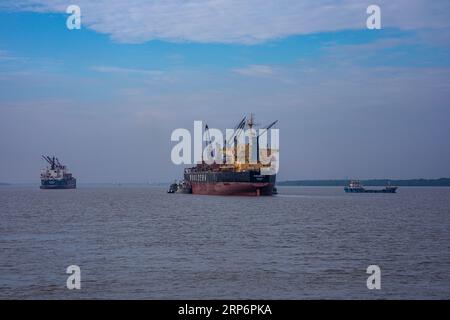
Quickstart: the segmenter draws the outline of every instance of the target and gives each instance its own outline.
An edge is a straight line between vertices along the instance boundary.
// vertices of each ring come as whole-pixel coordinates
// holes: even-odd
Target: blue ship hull
[[[361,188],[357,188],[345,187],[344,189],[346,193],[396,193],[397,187],[389,187],[382,189],[373,190]]]
[[[57,180],[53,179],[45,180],[41,180],[41,184],[40,189],[75,189],[76,187],[76,180],[77,179],[73,178],[71,179],[67,179]]]

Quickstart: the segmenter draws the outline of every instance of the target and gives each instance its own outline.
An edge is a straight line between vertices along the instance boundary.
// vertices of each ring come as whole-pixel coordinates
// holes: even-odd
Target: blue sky
[[[365,28],[367,2],[361,1],[208,1],[129,1],[126,5],[120,1],[98,2],[78,1],[82,11],[82,30],[67,30],[66,25],[65,1],[21,1],[3,1],[0,8],[0,181],[31,182],[36,181],[41,167],[40,153],[56,154],[68,164],[80,180],[86,182],[131,182],[168,181],[180,176],[182,169],[170,163],[170,132],[179,127],[191,128],[194,120],[206,120],[211,126],[221,128],[232,127],[243,114],[254,112],[261,125],[279,119],[281,146],[281,179],[374,178],[405,178],[450,176],[449,109],[450,87],[450,24],[444,13],[450,9],[447,1],[378,1],[382,11],[382,30],[369,30]]]

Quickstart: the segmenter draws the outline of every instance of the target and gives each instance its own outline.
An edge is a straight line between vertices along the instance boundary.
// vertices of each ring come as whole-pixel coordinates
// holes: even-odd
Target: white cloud
[[[91,68],[95,71],[105,73],[111,73],[128,74],[143,75],[154,76],[158,76],[163,74],[163,72],[155,70],[136,69],[128,68],[124,68],[112,66],[95,66]]]
[[[0,62],[8,62],[8,63],[12,61],[25,61],[26,59],[27,58],[15,56],[13,55],[9,52],[5,50],[0,49]]]
[[[252,44],[293,35],[316,33],[323,31],[334,31],[348,29],[364,29],[367,17],[366,8],[374,1],[358,0],[339,1],[335,0],[183,0],[150,1],[140,0],[100,0],[96,1],[84,0],[76,0],[82,11],[82,24],[98,32],[108,34],[115,40],[120,42],[139,43],[157,39],[172,41],[184,41]],[[450,2],[446,0],[429,1],[425,0],[378,0],[377,3],[382,9],[382,26],[404,29],[437,28],[449,28],[450,22],[447,16],[450,8]],[[0,5],[0,9],[23,11],[60,12],[64,14],[68,3],[64,0],[6,0]]]
[[[234,72],[242,75],[249,76],[254,76],[258,77],[265,76],[272,76],[275,72],[273,68],[269,66],[265,65],[250,65],[250,66],[243,68],[236,68],[232,70]]]

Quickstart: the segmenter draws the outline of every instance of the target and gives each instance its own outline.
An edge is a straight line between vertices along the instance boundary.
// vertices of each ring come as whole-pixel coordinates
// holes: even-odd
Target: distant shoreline
[[[365,186],[385,186],[389,184],[393,186],[398,186],[405,187],[409,186],[416,187],[450,187],[450,178],[441,178],[439,179],[408,179],[404,180],[386,179],[372,179],[360,180],[361,184]],[[277,182],[278,186],[342,186],[347,186],[350,180],[290,180],[288,181],[283,181]]]

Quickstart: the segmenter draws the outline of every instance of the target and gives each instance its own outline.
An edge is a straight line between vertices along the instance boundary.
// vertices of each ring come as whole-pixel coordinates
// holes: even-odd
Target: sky
[[[40,169],[46,166],[40,154],[56,155],[70,168],[80,183],[166,182],[182,176],[182,168],[171,163],[170,152],[175,143],[170,141],[172,131],[178,128],[193,130],[193,120],[201,120],[218,129],[232,128],[245,114],[254,113],[258,124],[265,125],[277,119],[280,132],[280,171],[277,180],[300,179],[387,178],[397,179],[450,177],[450,34],[450,1],[400,0],[344,0],[212,0],[120,1],[0,0],[0,182],[22,183],[39,182]],[[371,30],[366,28],[367,6],[377,4],[381,10],[381,30]],[[66,8],[73,3],[81,8],[81,29],[68,30]]]

